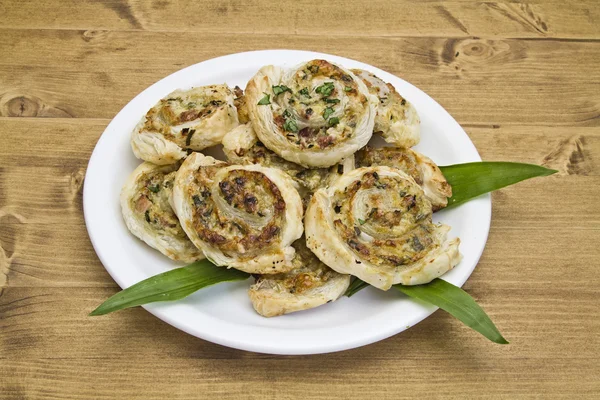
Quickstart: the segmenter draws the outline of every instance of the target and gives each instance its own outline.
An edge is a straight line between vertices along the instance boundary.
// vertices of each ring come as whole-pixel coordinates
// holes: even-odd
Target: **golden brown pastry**
[[[184,90],[177,90],[169,94],[148,111],[132,132],[131,143],[134,154],[139,158],[160,165],[172,164],[184,158],[189,150],[200,150],[220,143],[225,134],[239,124],[237,111],[235,106],[233,92],[225,85],[213,85]]]
[[[306,247],[303,237],[292,244],[297,251],[293,261],[294,269],[288,273],[258,276],[256,282],[249,288],[249,296],[256,311],[263,316],[268,317],[276,316],[313,308],[336,300],[344,294],[350,283],[350,276],[337,273],[324,264]]]
[[[302,235],[302,202],[291,178],[279,170],[255,165],[232,165],[198,153],[192,153],[184,162],[176,174],[171,202],[184,230],[195,245],[202,250],[207,258],[216,265],[234,268],[247,272],[265,274],[289,271],[293,267],[292,262],[295,252],[291,244]]]
[[[287,173],[299,186],[299,191],[302,197],[307,201],[312,193],[319,188],[326,186],[334,179],[345,171],[348,171],[354,168],[354,156],[349,157],[340,164],[335,165],[329,168],[318,168],[310,169],[284,159],[264,146],[258,139],[250,123],[235,128],[224,137],[222,142],[224,152],[230,162],[234,164],[246,165],[251,164],[257,164],[268,167],[277,168]]]
[[[397,169],[382,166],[356,169],[342,176],[327,188],[318,190],[313,196],[306,212],[305,227],[308,248],[312,250],[323,263],[342,274],[351,274],[376,287],[387,291],[393,284],[414,285],[427,283],[453,268],[462,259],[458,249],[460,240],[456,238],[448,241],[446,237],[450,228],[445,225],[437,225],[432,222],[432,207],[420,186],[407,174]]]
[[[169,199],[178,165],[159,166],[146,162],[136,168],[126,182],[122,189],[120,199],[123,218],[128,228],[134,235],[173,260],[189,263],[205,258],[202,251],[196,248],[187,237],[169,203]]]
[[[306,167],[328,167],[351,155],[368,142],[372,135],[377,101],[376,96],[371,95],[363,82],[348,70],[323,60],[313,60],[294,68],[286,70],[275,66],[264,66],[249,82],[246,89],[246,99],[250,120],[259,139],[268,148],[284,159]]]
[[[374,128],[375,132],[381,134],[385,141],[403,147],[411,147],[419,143],[420,139],[420,120],[417,112],[413,105],[401,96],[391,84],[385,82],[370,72],[358,69],[351,70],[365,83],[368,88],[370,93],[378,97],[377,114],[375,118],[375,124]]]
[[[367,146],[356,153],[356,167],[386,166],[399,169],[412,177],[423,189],[425,195],[432,205],[434,212],[447,206],[448,198],[452,196],[452,189],[438,166],[429,158],[420,153],[408,148],[387,147],[379,148],[374,148]]]

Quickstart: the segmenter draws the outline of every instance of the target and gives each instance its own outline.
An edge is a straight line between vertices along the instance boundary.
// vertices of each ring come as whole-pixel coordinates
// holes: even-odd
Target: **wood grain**
[[[172,43],[180,39],[180,34],[172,32],[108,32],[33,30],[5,30],[0,33],[6,40],[0,42],[0,53],[15,55],[0,62],[0,116],[23,116],[101,118],[112,118],[129,100],[154,82],[183,67],[216,56],[242,51],[270,48],[290,48],[322,51],[352,58],[372,64],[399,76],[420,87],[442,104],[460,123],[469,124],[571,125],[600,126],[600,71],[596,63],[600,56],[600,46],[592,42],[578,42],[463,38],[365,38],[252,35],[209,35],[198,33],[186,34],[186,46],[173,48]],[[64,54],[64,58],[52,57],[54,51]],[[45,50],[32,52],[28,50],[37,47]]]
[[[345,2],[231,0],[198,2],[169,0],[51,1],[26,2],[6,0],[0,3],[0,399],[214,398],[232,399],[363,398],[597,398],[600,391],[600,289],[599,264],[600,220],[600,8],[595,0],[472,1],[352,0]],[[488,312],[511,345],[499,346],[489,343],[442,311],[403,333],[370,346],[329,355],[282,357],[233,350],[197,339],[166,324],[139,308],[94,319],[86,314],[118,289],[96,256],[86,233],[82,212],[82,191],[86,167],[95,144],[112,117],[134,96],[155,81],[188,65],[229,53],[269,48],[288,48],[321,51],[361,60],[400,76],[432,95],[462,124],[484,159],[531,162],[560,170],[555,176],[527,181],[493,193],[493,222],[484,254],[465,288]]]
[[[76,0],[63,1],[59,7],[54,1],[43,0],[33,3],[8,0],[3,3],[3,17],[0,21],[0,27],[16,28],[132,30],[251,34],[307,34],[317,36],[473,36],[590,38],[597,39],[600,32],[598,23],[600,13],[595,0],[586,0],[568,3],[559,0],[533,1],[518,3],[510,1],[430,1],[416,2],[409,0],[394,1],[380,0],[363,1],[351,0],[344,2],[343,7],[333,2],[316,2],[312,0],[286,1],[274,3],[257,0],[242,0],[175,1],[161,0],[147,1],[117,0],[80,2]]]

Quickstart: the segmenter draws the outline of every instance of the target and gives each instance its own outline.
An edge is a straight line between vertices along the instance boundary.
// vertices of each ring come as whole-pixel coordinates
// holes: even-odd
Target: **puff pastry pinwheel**
[[[182,228],[177,217],[170,206],[169,201],[178,164],[174,164],[167,166],[159,166],[146,162],[138,166],[127,180],[121,192],[120,200],[123,217],[128,228],[134,235],[173,260],[189,263],[204,258],[202,251],[196,248],[188,238]]]
[[[200,150],[220,143],[225,134],[239,124],[237,112],[232,91],[225,85],[213,85],[184,90],[176,90],[162,99],[147,112],[132,132],[131,143],[134,154],[139,158],[160,165],[164,165],[174,163],[186,157],[188,150]]]
[[[308,246],[323,263],[340,273],[351,274],[380,289],[387,290],[393,284],[414,285],[427,283],[451,269],[460,262],[459,239],[447,240],[448,226],[433,224],[432,219],[432,206],[425,196],[421,187],[407,174],[397,169],[381,166],[357,169],[343,175],[327,188],[318,190],[313,196],[306,212],[305,221],[305,232]]]
[[[448,202],[448,198],[452,196],[452,189],[439,168],[431,159],[409,148],[398,148],[392,147],[374,148],[367,146],[356,153],[356,161],[357,167],[386,166],[399,169],[411,176],[423,189],[426,197],[431,203],[434,212],[447,206]]]
[[[411,147],[419,143],[420,139],[420,120],[417,112],[413,105],[401,96],[391,84],[385,82],[370,72],[358,69],[353,69],[352,72],[362,79],[368,88],[370,93],[376,95],[379,100],[377,108],[377,114],[375,118],[375,132],[381,134],[385,141],[400,146],[407,147]]]
[[[178,171],[175,179],[171,202],[184,230],[195,245],[202,250],[207,258],[216,265],[232,267],[249,273],[273,273],[286,272],[293,268],[292,262],[295,252],[291,244],[302,235],[302,202],[291,178],[279,170],[256,165],[231,165],[194,152],[184,162]]]
[[[231,132],[227,133],[223,139],[223,150],[228,159],[231,163],[244,165],[251,164],[258,164],[279,169],[287,173],[295,182],[299,184],[299,191],[302,197],[307,200],[312,193],[319,188],[327,185],[334,179],[341,174],[354,168],[354,156],[352,155],[338,164],[329,168],[318,168],[310,169],[284,159],[264,146],[258,139],[251,124],[245,124],[234,128]]]
[[[287,273],[271,275],[262,275],[257,277],[256,283],[251,286],[248,293],[254,308],[261,315],[267,317],[276,316],[313,308],[336,300],[344,294],[350,284],[350,276],[337,273],[321,262],[306,246],[303,237],[292,244],[297,252],[293,261],[294,269]]]
[[[377,103],[377,97],[370,94],[365,84],[350,71],[324,60],[313,60],[294,68],[286,70],[275,66],[265,66],[249,81],[246,90],[246,99],[250,120],[259,139],[268,148],[287,160],[308,167],[328,167],[351,155],[366,144],[372,136]]]

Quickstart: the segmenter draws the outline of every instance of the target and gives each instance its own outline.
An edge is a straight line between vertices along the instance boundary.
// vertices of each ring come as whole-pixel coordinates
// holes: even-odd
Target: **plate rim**
[[[374,72],[386,81],[398,79],[429,98],[433,104],[449,117],[453,124],[459,127],[466,137],[471,147],[470,151],[475,154],[473,161],[482,161],[479,153],[470,138],[454,118],[434,99],[418,88],[401,78],[371,65],[355,60],[330,54],[309,51],[281,49],[269,49],[228,54],[196,63],[169,74],[149,86],[130,100],[111,120],[96,143],[86,169],[83,191],[83,207],[86,229],[93,247],[103,266],[116,283],[122,288],[129,287],[115,269],[108,267],[96,235],[93,230],[94,220],[90,206],[91,186],[91,180],[95,166],[99,164],[100,151],[101,145],[107,137],[106,133],[113,129],[120,116],[127,114],[127,110],[133,103],[141,101],[146,94],[178,75],[182,75],[202,64],[223,62],[228,59],[239,57],[254,57],[265,55],[281,54],[285,60],[285,54],[294,53],[302,56],[307,60],[318,57],[329,59],[342,64],[346,61],[360,65],[364,68]],[[354,340],[348,339],[335,344],[322,344],[316,343],[309,346],[282,346],[272,343],[250,343],[221,337],[206,331],[200,331],[182,323],[169,313],[169,307],[165,307],[163,303],[151,303],[142,307],[158,318],[176,328],[199,338],[218,344],[242,350],[271,354],[290,355],[300,355],[330,353],[359,347],[380,341],[397,334],[417,324],[434,313],[439,308],[429,305],[421,304],[425,312],[412,318],[407,326],[396,326],[389,324],[388,329],[380,329],[375,333]],[[491,197],[489,193],[471,201],[479,201],[483,207],[485,225],[482,245],[474,252],[475,260],[469,272],[465,271],[464,277],[454,279],[452,283],[461,287],[471,275],[478,263],[487,243],[491,224]]]

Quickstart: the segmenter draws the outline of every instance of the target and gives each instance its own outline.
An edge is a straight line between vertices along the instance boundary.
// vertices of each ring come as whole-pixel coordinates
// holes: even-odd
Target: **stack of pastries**
[[[337,300],[348,288],[352,275],[384,291],[394,284],[413,285],[426,283],[452,269],[460,262],[459,238],[447,239],[449,226],[432,222],[432,213],[445,207],[453,191],[434,161],[410,148],[420,140],[419,118],[415,108],[388,83],[363,70],[351,70],[324,60],[313,60],[290,69],[273,66],[262,67],[243,90],[222,84],[174,91],[151,108],[131,133],[133,154],[145,161],[134,171],[121,191],[121,206],[126,225],[134,235],[173,260],[188,263],[206,258],[217,265],[254,274],[255,280],[248,293],[256,312],[267,317],[309,309]],[[227,160],[223,161],[203,154],[203,149],[222,144]],[[375,148],[367,146],[373,135],[380,135],[390,147]]]

